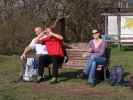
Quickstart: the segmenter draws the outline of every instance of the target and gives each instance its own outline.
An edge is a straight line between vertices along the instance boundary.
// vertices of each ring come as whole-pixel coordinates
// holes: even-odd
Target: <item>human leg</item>
[[[58,74],[59,68],[60,67],[62,62],[63,62],[63,58],[58,56],[53,56],[52,59],[52,65],[53,63],[52,69],[52,73],[53,77],[50,83],[57,83],[58,78]]]
[[[93,62],[95,58],[96,57],[92,55],[88,57],[86,63],[86,65],[83,71],[86,76],[88,76],[88,75],[90,71],[91,65],[92,67],[92,62]]]
[[[96,82],[96,76],[95,78],[96,72],[96,67],[98,64],[103,65],[105,64],[105,58],[101,57],[94,57],[96,58],[92,60],[92,63],[90,67],[90,71],[88,77],[88,83],[95,84]]]
[[[40,82],[44,79],[43,74],[44,76],[44,67],[48,67],[50,63],[50,57],[47,55],[40,55],[39,57],[39,61],[38,74],[38,80],[37,78],[38,82]]]

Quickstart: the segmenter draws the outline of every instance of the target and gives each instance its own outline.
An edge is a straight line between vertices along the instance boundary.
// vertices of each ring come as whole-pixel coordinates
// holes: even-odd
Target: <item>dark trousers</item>
[[[39,71],[39,76],[43,76],[44,71],[44,67],[46,67],[50,65],[48,64],[52,64],[52,76],[54,77],[58,77],[58,70],[61,65],[62,65],[64,58],[65,57],[55,56],[50,56],[46,55],[48,56],[40,56],[39,59],[39,68],[38,73]]]
[[[64,58],[59,56],[53,56],[51,57],[52,65],[53,65],[52,68],[52,73],[53,77],[58,77],[58,70],[62,65]]]
[[[50,56],[46,55],[40,55],[38,60],[39,64],[38,72],[39,76],[43,77],[44,71],[44,67],[48,67],[49,65],[50,64],[51,64],[50,58],[51,60]]]

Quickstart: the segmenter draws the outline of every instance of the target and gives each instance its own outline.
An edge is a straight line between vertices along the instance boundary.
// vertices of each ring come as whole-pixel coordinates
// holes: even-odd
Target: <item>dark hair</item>
[[[102,36],[101,32],[95,32],[97,33],[92,33],[95,34],[100,33],[99,36],[99,38],[102,38]]]

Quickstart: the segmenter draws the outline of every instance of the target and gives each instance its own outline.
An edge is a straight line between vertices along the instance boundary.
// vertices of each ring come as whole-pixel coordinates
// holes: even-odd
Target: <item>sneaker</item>
[[[38,76],[36,82],[39,83],[45,80],[44,79],[42,76]]]
[[[50,80],[50,84],[54,84],[58,82],[58,81],[56,77],[54,77]]]
[[[94,83],[89,83],[90,88],[91,87],[95,87],[97,85]]]
[[[37,75],[33,75],[31,78],[32,81],[35,82],[37,81],[38,76]]]

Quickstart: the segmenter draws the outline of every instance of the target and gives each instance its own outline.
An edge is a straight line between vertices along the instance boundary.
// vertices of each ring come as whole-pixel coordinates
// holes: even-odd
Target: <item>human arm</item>
[[[73,47],[64,42],[63,43],[63,48],[72,49]]]
[[[20,57],[21,60],[25,59],[27,54],[34,49],[35,49],[35,39],[33,39],[30,44],[26,47],[25,48],[23,52]]]
[[[49,35],[54,37],[60,40],[63,40],[63,36],[59,35],[61,34],[56,34],[52,32],[49,32]]]
[[[89,56],[91,53],[90,52],[87,52],[83,53],[82,57],[84,57],[84,58]]]
[[[91,40],[88,45],[88,49],[87,50],[82,56],[83,57],[88,57],[93,51],[92,42],[94,41]]]
[[[26,57],[27,53],[28,53],[33,49],[31,47],[27,46],[24,50],[20,57],[21,60],[24,60]]]
[[[48,35],[41,33],[43,34],[39,34],[35,39],[35,43],[39,43],[42,44],[43,42],[42,41],[46,39],[48,36]]]

